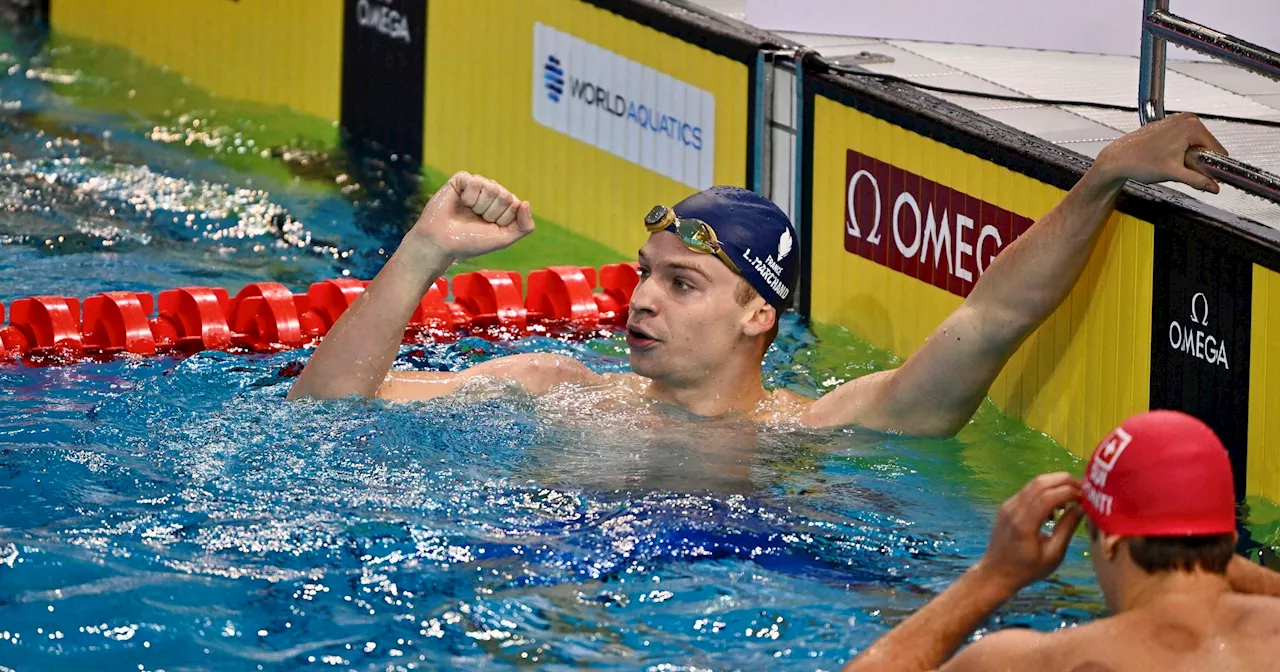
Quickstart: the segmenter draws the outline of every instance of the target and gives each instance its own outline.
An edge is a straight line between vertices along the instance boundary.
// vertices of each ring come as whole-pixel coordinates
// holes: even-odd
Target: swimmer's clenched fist
[[[374,396],[382,389],[407,324],[425,293],[453,262],[506,248],[535,229],[529,203],[520,199],[494,180],[458,171],[432,197],[419,218],[385,266],[330,331],[290,391],[290,398],[305,396],[321,397]]]
[[[459,171],[431,198],[414,227],[406,237],[405,242],[425,244],[432,250],[452,261],[474,257],[505,248],[532,232],[535,227],[529,202],[520,199],[494,180]]]

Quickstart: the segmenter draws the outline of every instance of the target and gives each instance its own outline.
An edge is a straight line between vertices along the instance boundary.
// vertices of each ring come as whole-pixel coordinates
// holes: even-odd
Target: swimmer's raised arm
[[[917,352],[899,368],[852,380],[814,403],[804,418],[807,424],[825,426],[852,424],[922,436],[952,436],[969,421],[1007,361],[1021,344],[1064,300],[1084,269],[1126,180],[1151,183],[1175,180],[1215,194],[1219,188],[1211,178],[1188,166],[1186,155],[1192,147],[1205,147],[1225,155],[1226,151],[1194,115],[1180,114],[1144,127],[1111,143],[1060,203],[995,258],[960,308],[946,319]]]
[[[289,392],[289,399],[301,397],[334,398],[352,396],[374,397],[386,383],[394,390],[403,388],[393,382],[404,375],[387,376],[410,318],[429,287],[455,261],[502,249],[535,230],[529,203],[520,200],[496,182],[459,171],[432,197],[414,227],[407,233],[395,253],[362,294],[327,334]]]
[[[527,353],[493,359],[476,365],[458,373],[440,372],[396,371],[389,375],[377,392],[377,397],[396,400],[424,400],[450,394],[469,381],[485,378],[512,382],[519,385],[527,392],[537,395],[544,394],[557,384],[585,382],[598,377],[584,363],[570,357],[549,353]]]
[[[1041,634],[1005,630],[983,638],[948,663],[948,659],[988,616],[1021,589],[1051,575],[1063,561],[1073,534],[1083,520],[1084,512],[1076,503],[1082,490],[1078,481],[1066,472],[1038,475],[1000,507],[986,550],[981,560],[930,602],[863,651],[843,668],[843,672],[900,672],[1029,669],[1024,657],[1035,649]],[[1047,535],[1040,532],[1045,521],[1056,519],[1053,531]]]

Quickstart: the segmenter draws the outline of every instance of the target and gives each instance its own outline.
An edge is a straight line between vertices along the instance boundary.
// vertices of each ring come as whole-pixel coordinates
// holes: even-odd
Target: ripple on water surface
[[[284,402],[287,366],[309,356],[296,352],[252,357],[219,353],[46,368],[0,366],[0,669],[432,669],[517,667],[651,669],[833,669],[944,586],[981,552],[993,503],[1041,469],[1071,464],[1051,444],[985,409],[958,441],[917,441],[860,432],[815,432],[694,419],[647,406],[600,415],[590,404],[608,402],[608,392],[585,390],[535,400],[492,387],[422,404]],[[81,297],[108,290],[155,291],[193,283],[237,288],[248,281],[275,280],[297,287],[346,272],[365,278],[378,268],[402,230],[404,211],[370,197],[378,186],[351,177],[342,157],[264,141],[266,130],[181,104],[225,105],[188,89],[148,108],[161,94],[87,71],[90,62],[125,64],[136,75],[148,66],[97,50],[78,68],[54,63],[47,49],[27,64],[4,48],[0,92],[0,300],[49,293]],[[814,395],[893,361],[886,354],[831,330],[818,339],[790,318],[766,365],[767,383]],[[535,338],[495,345],[474,339],[404,348],[397,367],[448,371],[513,352],[552,351],[577,356],[602,373],[627,370],[625,346],[616,335],[581,343]],[[1050,630],[1099,610],[1083,559],[1073,553],[1060,577],[1016,600],[996,621]],[[57,58],[74,60],[87,46],[65,41]]]

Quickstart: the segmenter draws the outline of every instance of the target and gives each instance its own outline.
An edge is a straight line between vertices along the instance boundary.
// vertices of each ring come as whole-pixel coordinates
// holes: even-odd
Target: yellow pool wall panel
[[[1066,192],[818,95],[814,97],[811,317],[816,321],[840,325],[901,357],[910,356],[962,301],[961,297],[844,250],[846,175],[846,150],[851,149],[1023,216],[1037,220],[1058,203]],[[1079,457],[1087,456],[1097,441],[1128,415],[1148,409],[1150,390],[1150,341],[1154,227],[1127,215],[1115,214],[1075,288],[1057,311],[1015,353],[991,389],[990,398],[1004,413],[1044,432]]]
[[[1280,274],[1255,263],[1253,267],[1253,281],[1249,397],[1249,414],[1246,495],[1263,497],[1273,502],[1280,502],[1280,391]]]
[[[631,258],[647,238],[641,219],[656,204],[672,205],[696,189],[537,123],[532,112],[533,83],[534,24],[540,23],[594,44],[712,94],[715,100],[714,183],[744,186],[747,160],[749,67],[741,63],[578,0],[433,0],[428,6],[427,76],[423,162],[444,175],[463,169],[496,179],[533,205],[536,213]]]
[[[50,0],[51,29],[128,50],[150,63],[181,73],[198,86],[222,97],[290,108],[331,121],[339,120],[342,64],[342,0]]]

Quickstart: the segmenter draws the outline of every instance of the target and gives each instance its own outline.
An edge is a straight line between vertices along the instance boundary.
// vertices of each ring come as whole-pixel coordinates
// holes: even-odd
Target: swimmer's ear
[[[1101,548],[1103,556],[1108,560],[1114,560],[1119,547],[1119,543],[1123,538],[1116,535],[1101,534]]]
[[[744,332],[749,336],[753,337],[767,333],[777,322],[779,318],[777,310],[761,298],[757,298],[752,301],[759,301],[760,305],[752,312],[744,326]]]

